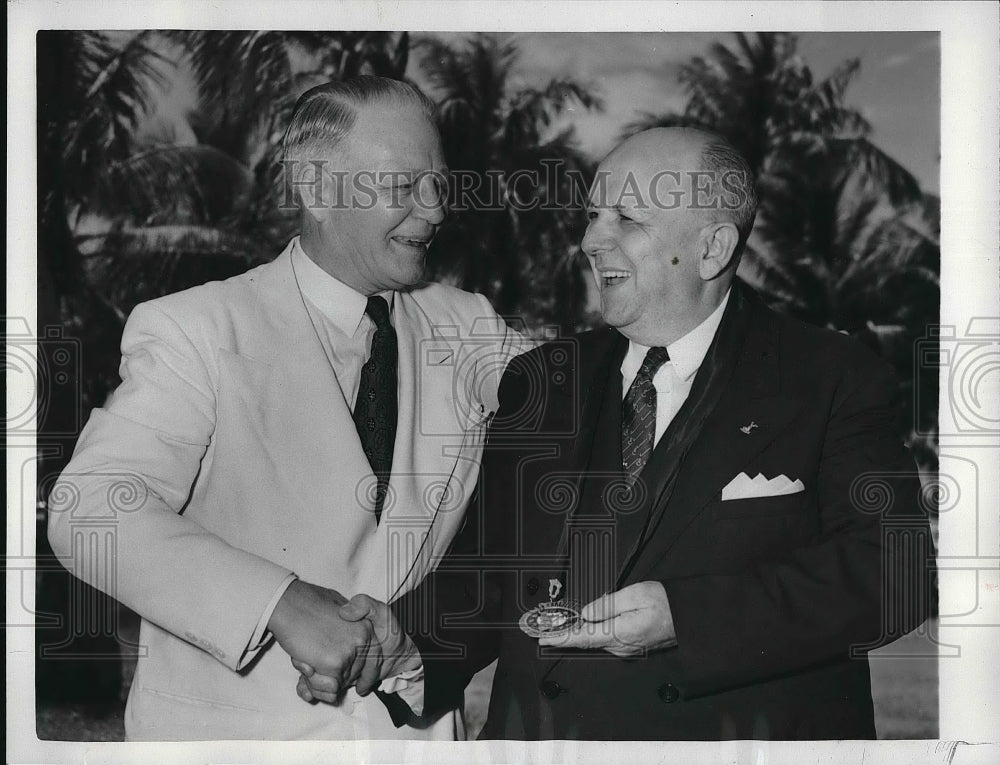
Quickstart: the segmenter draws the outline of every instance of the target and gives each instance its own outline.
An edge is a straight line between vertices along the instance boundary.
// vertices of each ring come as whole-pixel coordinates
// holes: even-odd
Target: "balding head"
[[[614,158],[627,158],[631,163],[660,164],[669,157],[672,169],[699,170],[701,152],[713,136],[703,131],[685,127],[664,127],[645,130],[630,137],[613,149],[607,156],[604,161]]]

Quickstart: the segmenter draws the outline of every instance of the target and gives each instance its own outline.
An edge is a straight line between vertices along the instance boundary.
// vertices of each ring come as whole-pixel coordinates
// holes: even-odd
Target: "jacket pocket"
[[[236,705],[225,701],[183,695],[147,687],[142,687],[135,689],[140,693],[160,698],[166,701],[178,704],[209,709],[219,709],[244,712],[259,712],[260,710],[253,707]]]
[[[799,492],[795,494],[720,501],[713,509],[713,518],[724,520],[736,520],[788,515],[803,511],[806,504],[807,492]]]

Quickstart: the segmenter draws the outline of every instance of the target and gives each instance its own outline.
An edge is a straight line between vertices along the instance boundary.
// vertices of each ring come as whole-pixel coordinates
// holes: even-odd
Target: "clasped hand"
[[[355,687],[359,695],[366,696],[376,689],[383,679],[420,666],[420,657],[412,643],[399,626],[387,605],[366,595],[359,595],[348,601],[335,591],[296,580],[289,586],[272,615],[269,626],[277,641],[291,657],[293,666],[301,673],[297,687],[297,694],[306,701],[319,700],[335,704],[350,687]]]

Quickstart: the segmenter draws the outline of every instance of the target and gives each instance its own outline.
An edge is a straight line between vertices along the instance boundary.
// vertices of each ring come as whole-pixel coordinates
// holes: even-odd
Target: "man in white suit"
[[[345,688],[367,672],[389,676],[379,691],[403,694],[415,674],[389,657],[347,654],[373,630],[369,621],[343,622],[336,607],[360,592],[389,602],[418,585],[456,534],[477,477],[484,435],[504,367],[526,342],[507,327],[482,296],[420,281],[427,248],[445,217],[444,159],[430,101],[406,84],[372,77],[318,86],[301,97],[285,137],[286,164],[300,198],[301,232],[274,261],[227,281],[212,283],[140,305],[132,312],[122,339],[121,385],[103,408],[94,411],[50,500],[49,539],[60,560],[79,577],[108,592],[142,616],[140,656],[126,711],[126,736],[132,740],[355,738],[462,738],[461,713],[448,713],[428,726],[396,728],[381,701],[349,689],[332,703],[306,703],[296,694],[297,667],[351,666]]]

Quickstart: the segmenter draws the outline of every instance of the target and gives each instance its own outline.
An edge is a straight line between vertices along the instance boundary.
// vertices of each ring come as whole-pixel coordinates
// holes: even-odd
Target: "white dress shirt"
[[[307,311],[345,397],[349,409],[353,411],[363,365],[367,361],[373,336],[376,328],[373,320],[365,312],[368,298],[326,272],[307,256],[296,239],[293,244],[291,254],[292,264]],[[394,291],[379,293],[387,302],[392,317]]]
[[[670,360],[662,365],[653,377],[653,385],[656,391],[656,418],[654,442],[655,446],[689,395],[694,378],[719,327],[731,293],[729,289],[717,308],[702,323],[667,347]],[[623,399],[634,380],[649,348],[630,340],[628,350],[621,366]]]

